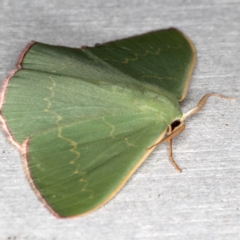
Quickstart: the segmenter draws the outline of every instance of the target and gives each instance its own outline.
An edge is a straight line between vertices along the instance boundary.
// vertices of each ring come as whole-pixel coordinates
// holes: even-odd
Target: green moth
[[[71,217],[88,213],[98,208],[108,201],[120,190],[130,177],[158,144],[164,141],[170,142],[170,157],[176,168],[180,170],[172,158],[172,138],[179,134],[184,128],[184,119],[201,109],[209,95],[207,95],[199,102],[198,106],[186,114],[181,113],[179,102],[185,98],[196,60],[196,51],[192,42],[182,33],[175,29],[166,29],[103,44],[98,44],[94,47],[84,47],[80,49],[49,45],[35,42],[28,45],[20,57],[17,67],[5,81],[2,88],[0,102],[2,127],[8,135],[9,139],[19,150],[22,154],[27,177],[36,194],[52,213],[59,217]]]

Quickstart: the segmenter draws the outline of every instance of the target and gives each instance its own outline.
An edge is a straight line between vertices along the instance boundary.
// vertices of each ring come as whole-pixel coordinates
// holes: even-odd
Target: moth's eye
[[[181,124],[181,121],[179,120],[175,120],[171,125],[172,131]]]

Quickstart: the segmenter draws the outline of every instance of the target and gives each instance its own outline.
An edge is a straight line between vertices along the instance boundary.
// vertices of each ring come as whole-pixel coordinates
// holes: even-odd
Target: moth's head
[[[173,131],[183,125],[185,125],[184,121],[181,120],[183,119],[179,119],[175,120],[172,124],[171,122],[171,130]]]
[[[184,130],[186,126],[185,122],[187,117],[189,116],[189,112],[185,113],[187,114],[183,114],[181,118],[174,120],[174,122],[172,122],[168,128],[169,128],[170,133],[176,132],[176,131],[178,132],[180,133]],[[179,129],[183,129],[180,132],[179,131]]]
[[[163,140],[166,141],[167,141],[171,139],[176,137],[177,136],[183,131],[184,131],[184,130],[186,126],[185,122],[185,118],[186,118],[184,114],[183,114],[182,118],[178,119],[177,119],[168,126],[168,136]]]

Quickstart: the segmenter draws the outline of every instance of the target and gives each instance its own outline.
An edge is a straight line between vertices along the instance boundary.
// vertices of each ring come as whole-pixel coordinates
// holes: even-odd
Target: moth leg
[[[182,169],[178,166],[173,157],[172,146],[172,138],[168,140],[169,146],[169,156],[172,163],[174,167],[175,167],[177,171],[182,172]],[[172,133],[172,129],[171,125],[169,126],[168,135],[170,135]]]
[[[171,125],[168,126],[167,136],[165,138],[151,146],[152,147],[147,148],[147,150],[148,150],[164,142],[168,142],[169,144],[169,156],[172,163],[175,168],[180,172],[182,172],[182,169],[178,166],[173,157],[172,148],[172,139],[180,134],[185,128],[185,124],[183,123],[180,124],[180,125],[173,130]]]

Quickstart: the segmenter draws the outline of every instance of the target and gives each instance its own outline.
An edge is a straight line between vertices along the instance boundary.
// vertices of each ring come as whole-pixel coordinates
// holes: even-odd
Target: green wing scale
[[[167,29],[165,30],[157,31],[138,36],[99,45],[99,44],[94,48],[85,48],[84,50],[102,59],[113,67],[130,76],[140,81],[148,82],[159,86],[174,94],[179,101],[183,100],[185,98],[196,61],[196,51],[192,42],[181,32],[175,29]]]
[[[1,93],[2,99],[1,115],[3,127],[7,132],[11,141],[17,146],[22,153],[27,170],[27,175],[37,195],[56,216],[63,217],[70,217],[87,213],[101,206],[113,197],[152,151],[147,149],[162,139],[169,125],[183,116],[178,103],[185,97],[195,62],[195,49],[189,39],[176,29],[167,29],[100,45],[90,48],[77,49],[36,43],[29,45],[22,55],[18,69],[6,80]]]

